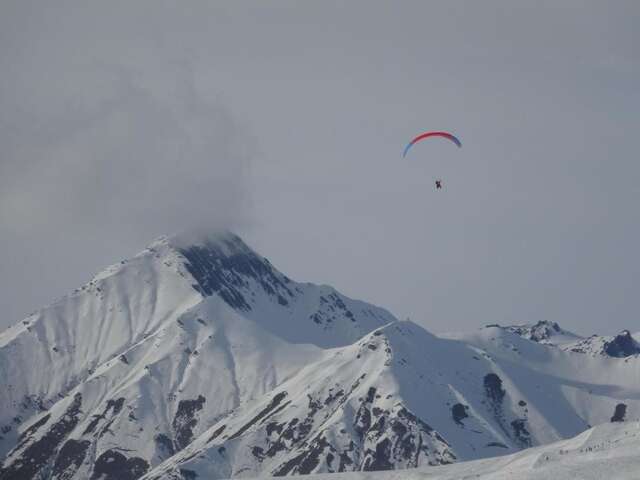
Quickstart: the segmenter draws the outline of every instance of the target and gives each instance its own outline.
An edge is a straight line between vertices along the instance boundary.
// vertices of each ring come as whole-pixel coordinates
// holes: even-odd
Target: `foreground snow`
[[[483,460],[464,462],[452,465],[385,472],[354,472],[350,473],[311,475],[305,478],[309,480],[453,480],[469,479],[490,480],[562,480],[569,479],[592,480],[640,480],[640,425],[637,421],[624,425],[618,424],[602,425],[588,430],[574,438],[527,450],[511,455]]]

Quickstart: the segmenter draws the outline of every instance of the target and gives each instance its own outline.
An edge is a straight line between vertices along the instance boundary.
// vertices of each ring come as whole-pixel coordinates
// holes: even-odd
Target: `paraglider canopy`
[[[442,131],[429,131],[419,135],[412,139],[406,147],[403,153],[403,157],[405,157],[407,153],[414,144],[420,141],[430,137],[442,137],[447,139],[451,141],[459,147],[463,146],[462,145],[459,139],[450,133]]]

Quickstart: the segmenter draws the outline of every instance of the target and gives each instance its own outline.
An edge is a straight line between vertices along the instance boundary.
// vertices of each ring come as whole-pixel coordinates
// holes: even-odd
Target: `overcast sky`
[[[579,333],[614,333],[624,327],[640,331],[640,161],[637,144],[640,119],[640,2],[635,1],[461,2],[283,2],[83,2],[4,0],[0,10],[0,328],[83,283],[104,266],[136,253],[157,236],[195,226],[230,227],[285,273],[298,280],[331,284],[348,295],[373,302],[436,331],[474,329],[485,324],[553,320]],[[451,130],[463,141],[462,150],[438,138],[416,146],[405,160],[400,156],[408,139],[429,128]],[[443,178],[445,189],[434,191],[434,179]]]

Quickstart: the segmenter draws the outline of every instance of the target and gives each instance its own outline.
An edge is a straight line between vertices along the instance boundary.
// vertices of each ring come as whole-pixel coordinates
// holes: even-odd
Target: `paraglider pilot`
[[[436,180],[435,183],[436,189],[442,189],[442,180]]]

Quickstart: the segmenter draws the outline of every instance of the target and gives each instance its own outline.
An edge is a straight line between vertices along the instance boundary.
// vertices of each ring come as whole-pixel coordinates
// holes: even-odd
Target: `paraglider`
[[[443,131],[429,131],[421,134],[412,139],[407,145],[404,150],[403,154],[403,158],[405,157],[413,145],[427,138],[432,137],[441,137],[449,140],[460,148],[462,145],[460,141],[457,137],[450,133]],[[443,183],[441,179],[437,179],[435,182],[435,187],[437,191],[443,188]]]
[[[403,157],[406,157],[406,155],[412,146],[418,142],[429,137],[436,136],[445,138],[451,141],[459,147],[463,146],[462,145],[459,139],[453,135],[447,132],[441,131],[430,131],[421,134],[412,139],[406,147],[403,153]]]

